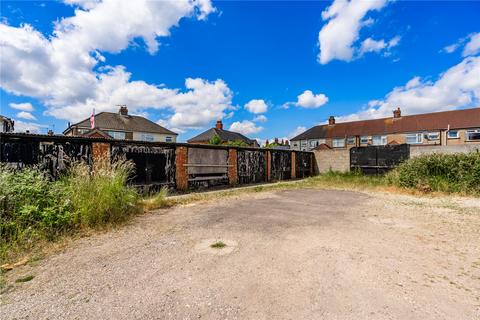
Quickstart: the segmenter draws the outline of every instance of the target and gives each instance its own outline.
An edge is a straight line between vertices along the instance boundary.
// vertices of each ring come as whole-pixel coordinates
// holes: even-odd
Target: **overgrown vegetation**
[[[473,152],[471,153],[443,154],[434,154],[422,156],[407,160],[387,175],[386,178],[387,182],[400,187],[416,189],[423,192],[437,191],[439,192],[458,193],[472,195],[480,195],[480,152]]]
[[[133,168],[130,162],[120,161],[113,164],[106,162],[97,163],[92,170],[85,164],[74,164],[69,172],[57,181],[51,181],[45,173],[35,168],[24,168],[20,170],[13,170],[0,165],[0,261],[4,260],[11,254],[17,251],[27,251],[35,246],[38,242],[52,240],[63,234],[72,233],[83,228],[96,228],[123,221],[130,215],[139,211],[139,198],[135,189],[125,184]]]

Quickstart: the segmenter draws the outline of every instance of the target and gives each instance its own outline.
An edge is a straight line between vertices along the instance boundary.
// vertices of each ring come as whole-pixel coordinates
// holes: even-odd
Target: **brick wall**
[[[324,173],[330,170],[335,171],[340,171],[342,172],[350,170],[350,153],[349,149],[334,149],[330,150],[315,150],[314,152],[316,164],[316,168],[319,173]]]
[[[107,159],[110,159],[110,145],[111,144],[107,143],[94,142],[93,144],[92,142],[92,154],[93,162],[96,162]]]
[[[237,150],[235,149],[229,149],[228,160],[228,166],[229,164],[228,170],[229,185],[234,185],[238,184],[237,163]]]
[[[176,161],[176,170],[175,174],[176,182],[176,186],[177,190],[184,191],[188,190],[188,169],[186,165],[188,162],[188,147],[181,146],[176,148],[175,163]]]

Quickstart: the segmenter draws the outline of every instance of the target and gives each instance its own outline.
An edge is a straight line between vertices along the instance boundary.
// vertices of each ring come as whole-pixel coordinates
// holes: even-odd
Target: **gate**
[[[359,170],[365,174],[382,174],[392,169],[399,164],[410,157],[410,146],[406,143],[401,145],[372,146],[364,147],[354,147],[350,149],[350,171]]]

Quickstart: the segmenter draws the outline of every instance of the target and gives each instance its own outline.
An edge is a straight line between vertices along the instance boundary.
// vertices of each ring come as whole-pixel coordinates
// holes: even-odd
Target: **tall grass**
[[[480,152],[472,152],[474,153],[442,154],[438,154],[426,155],[407,160],[387,175],[386,179],[390,183],[405,188],[411,188],[426,192],[434,191],[465,194],[470,195],[480,195]]]
[[[11,253],[17,251],[27,251],[43,240],[52,240],[60,235],[74,232],[84,228],[96,228],[124,221],[131,215],[141,210],[138,192],[132,187],[127,185],[127,181],[133,170],[133,166],[130,162],[120,161],[112,164],[106,161],[96,164],[92,169],[82,163],[74,164],[66,175],[57,181],[52,181],[41,171],[36,168],[26,168],[19,170],[13,170],[0,165],[0,261],[5,259]]]
[[[101,161],[96,163],[92,170],[84,163],[77,164],[72,167],[70,173],[64,178],[64,183],[71,196],[72,208],[73,206],[75,224],[85,227],[94,227],[101,226],[105,224],[116,223],[123,221],[130,215],[139,211],[138,203],[139,197],[137,191],[132,187],[127,185],[127,181],[134,168],[131,162],[121,160],[112,164],[108,161]]]

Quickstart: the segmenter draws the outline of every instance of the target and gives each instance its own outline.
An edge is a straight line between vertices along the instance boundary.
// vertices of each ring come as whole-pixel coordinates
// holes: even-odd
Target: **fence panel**
[[[237,155],[237,168],[238,180],[239,184],[245,184],[265,182],[267,177],[266,176],[266,155],[265,151],[238,150]]]
[[[405,160],[409,158],[409,144],[403,144],[401,145],[371,146],[365,147],[355,147],[350,149],[350,170],[359,170],[366,174],[382,174],[390,170]]]
[[[291,152],[279,151],[275,151],[271,150],[271,180],[275,181],[291,179]]]
[[[312,153],[301,152],[297,152],[296,155],[296,178],[301,178],[308,177],[312,175],[312,163],[313,157]]]
[[[228,151],[223,149],[216,149],[198,148],[190,147],[188,150],[188,165],[187,163],[189,186],[194,188],[199,187],[207,187],[215,185],[221,185],[228,184]]]
[[[164,147],[147,145],[143,145],[119,143],[114,143],[111,147],[111,155],[112,159],[124,158],[127,160],[131,160],[135,165],[135,174],[132,178],[131,182],[135,185],[151,185],[155,186],[164,185],[175,185],[175,147]]]

